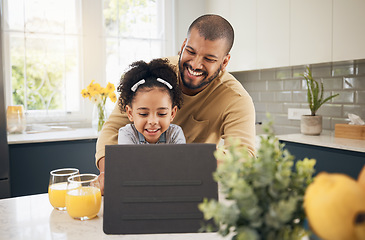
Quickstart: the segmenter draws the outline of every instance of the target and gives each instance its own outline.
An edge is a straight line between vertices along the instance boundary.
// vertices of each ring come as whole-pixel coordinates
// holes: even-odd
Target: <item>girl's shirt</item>
[[[134,125],[135,124],[128,124],[119,129],[118,138],[118,144],[149,144],[145,139],[143,135],[137,131]],[[186,142],[184,134],[182,128],[179,126],[174,124],[170,124],[169,128],[163,133],[161,135],[157,143],[155,144],[161,144],[165,143],[170,144],[185,144]]]

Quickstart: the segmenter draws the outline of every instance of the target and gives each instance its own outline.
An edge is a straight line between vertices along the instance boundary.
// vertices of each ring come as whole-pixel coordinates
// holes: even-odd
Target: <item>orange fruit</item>
[[[365,222],[355,223],[356,218],[362,213],[365,213],[365,192],[358,182],[352,178],[344,174],[331,174],[324,172],[317,175],[312,183],[307,188],[304,198],[304,206],[307,217],[312,230],[323,240],[356,240],[365,239]]]
[[[358,180],[357,180],[358,182],[362,187],[365,192],[365,165],[364,165],[358,176]]]

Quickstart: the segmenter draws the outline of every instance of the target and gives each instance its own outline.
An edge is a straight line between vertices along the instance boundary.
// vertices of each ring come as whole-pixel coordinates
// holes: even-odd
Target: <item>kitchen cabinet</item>
[[[208,12],[213,12],[225,17],[232,25],[235,31],[235,41],[231,51],[232,56],[228,66],[229,71],[239,71],[242,69],[253,69],[257,68],[257,25],[256,0],[230,0],[226,1],[216,0],[210,0],[208,6]]]
[[[52,169],[71,167],[78,168],[81,173],[93,173],[98,174],[98,171],[95,165],[95,153],[96,139],[87,139],[83,140],[78,140],[31,143],[9,144],[11,187],[11,196],[15,197],[48,192],[49,174]]]
[[[365,14],[364,16],[365,8],[365,1],[355,0],[333,0],[333,56],[332,60],[337,61],[357,59],[361,59],[365,58]]]
[[[290,65],[298,65],[312,63],[328,62],[331,61],[332,53],[332,0],[323,0],[319,1],[315,0],[298,1],[294,0],[290,2]]]
[[[242,1],[234,0],[224,1],[206,0],[207,12],[219,14],[231,22],[235,30],[235,42],[231,52],[231,59],[227,69],[231,71],[240,71],[319,63],[352,60],[365,58],[365,27],[365,14],[365,1],[353,0],[346,1],[340,0],[325,0],[321,1],[311,0],[304,1],[296,0],[279,0],[275,1],[257,0],[246,0]]]
[[[362,168],[365,164],[365,152],[352,151],[348,150],[338,149],[307,144],[297,143],[289,141],[285,141],[281,140],[281,142],[285,144],[285,148],[293,155],[294,155],[296,160],[301,160],[305,158],[312,158],[316,159],[316,163],[315,168],[316,170],[315,175],[323,171],[331,173],[343,173],[348,175],[356,179]]]
[[[289,37],[290,16],[289,13],[289,0],[279,0],[273,1],[257,0],[257,68],[270,68],[282,66],[289,66],[290,62],[289,53],[290,48]]]

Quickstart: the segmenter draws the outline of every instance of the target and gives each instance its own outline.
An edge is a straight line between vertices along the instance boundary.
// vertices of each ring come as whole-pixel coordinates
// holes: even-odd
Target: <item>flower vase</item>
[[[105,105],[99,103],[94,105],[93,114],[92,124],[93,128],[97,130],[97,132],[100,132],[107,118],[107,114],[106,112]]]

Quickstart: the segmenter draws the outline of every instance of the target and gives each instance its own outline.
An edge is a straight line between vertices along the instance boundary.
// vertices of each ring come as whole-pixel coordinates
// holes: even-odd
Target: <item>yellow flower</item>
[[[80,92],[84,98],[89,97],[89,98],[93,103],[97,104],[101,103],[104,105],[106,100],[109,96],[112,102],[116,102],[117,98],[115,92],[114,94],[115,88],[114,84],[113,84],[109,82],[105,88],[101,87],[99,83],[95,83],[94,84],[95,80],[92,80],[90,84],[84,89]]]
[[[106,91],[106,93],[111,93],[115,91],[115,87],[114,84],[110,83],[109,81],[105,89]]]
[[[100,94],[102,93],[101,90],[102,92],[102,88],[99,83],[95,83],[94,85],[93,83],[92,89],[91,87],[92,91],[93,91]]]
[[[108,95],[108,91],[107,88],[102,88],[100,93],[103,95],[107,95],[106,96]]]
[[[88,91],[85,89],[84,88],[81,92],[81,93],[84,99],[85,98],[90,96]]]
[[[91,96],[92,97],[96,95],[99,95],[100,94],[100,90],[101,88],[99,84],[95,84],[91,85],[89,88],[88,86],[88,91]]]
[[[114,92],[110,92],[112,93],[109,93],[109,97],[113,103],[115,103],[117,99],[116,94]]]
[[[91,88],[92,90],[95,80],[92,80],[90,84],[88,85],[86,89],[87,89],[89,92]]]

